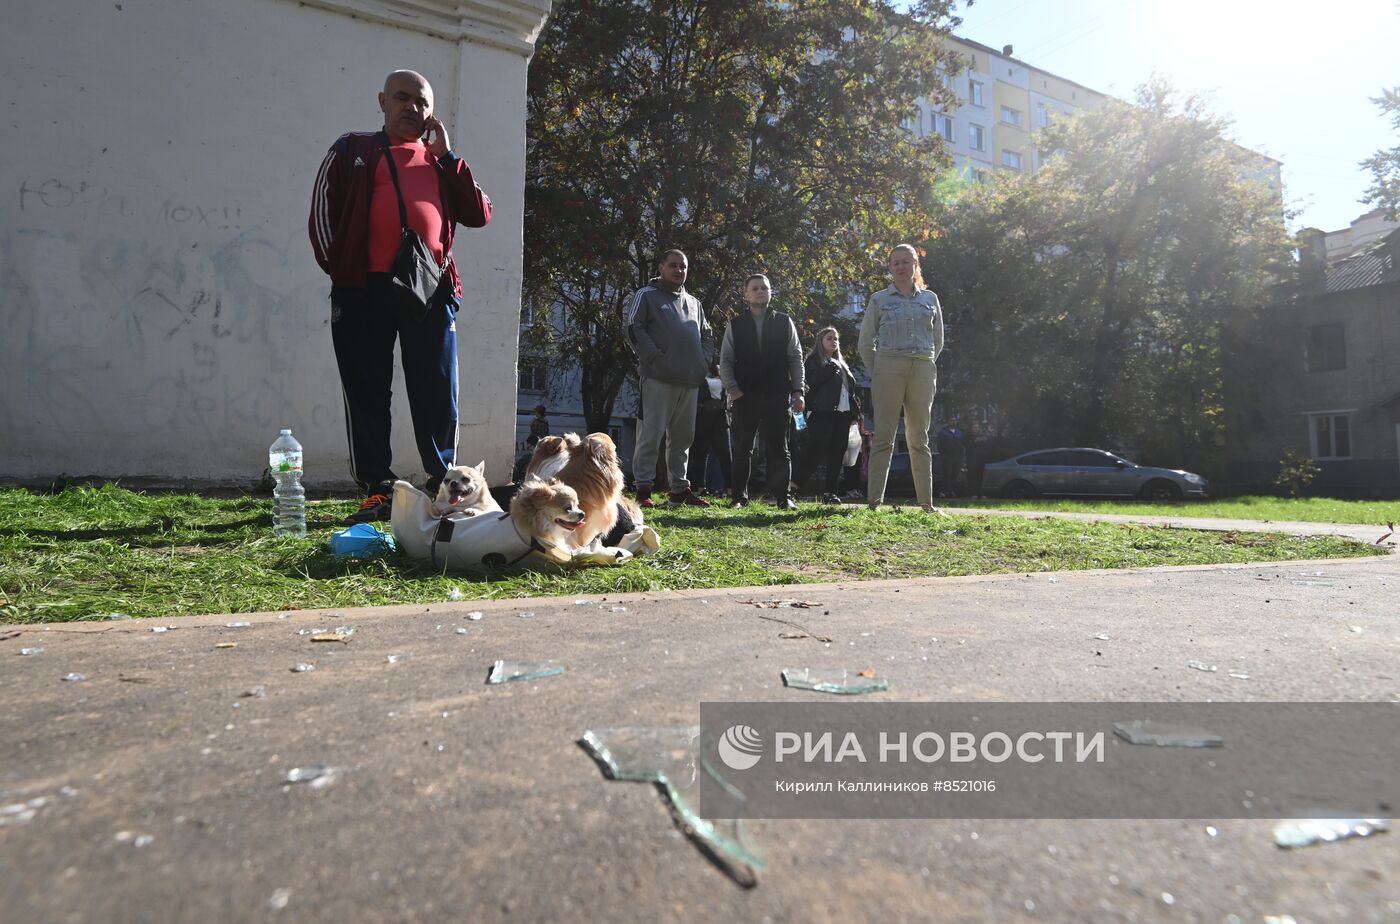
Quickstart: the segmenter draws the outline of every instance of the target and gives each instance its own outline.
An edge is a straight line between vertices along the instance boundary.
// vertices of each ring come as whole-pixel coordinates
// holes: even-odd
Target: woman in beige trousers
[[[944,324],[938,296],[924,286],[917,253],[912,245],[900,244],[891,251],[887,263],[892,285],[872,295],[864,312],[857,350],[871,373],[874,436],[869,466],[868,501],[872,510],[882,504],[899,420],[903,415],[917,499],[924,510],[933,510],[932,454],[929,443],[932,404],[936,389],[936,360],[944,344]]]

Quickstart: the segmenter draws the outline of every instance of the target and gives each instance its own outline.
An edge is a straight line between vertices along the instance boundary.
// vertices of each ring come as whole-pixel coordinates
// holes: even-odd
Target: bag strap
[[[380,139],[382,148],[396,193],[401,225],[401,230],[409,230],[405,204],[397,174],[396,165],[388,143],[388,137],[386,132],[380,131]]]

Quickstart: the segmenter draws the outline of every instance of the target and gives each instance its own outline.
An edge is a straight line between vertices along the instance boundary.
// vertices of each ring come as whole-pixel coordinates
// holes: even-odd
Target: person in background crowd
[[[797,509],[791,494],[791,467],[788,438],[791,413],[803,411],[804,369],[798,334],[790,315],[770,310],[771,284],[765,274],[753,274],[746,279],[743,297],[749,309],[734,318],[726,330],[721,347],[720,374],[732,404],[733,425],[732,501],[736,508],[749,503],[748,487],[755,437],[761,434],[764,444],[767,481],[776,506],[785,509]]]
[[[722,490],[727,494],[730,490],[732,469],[729,425],[725,394],[719,372],[719,363],[711,363],[710,372],[699,392],[697,404],[695,438],[690,450],[688,477],[694,491],[696,486],[706,488],[706,468],[711,452],[717,457],[723,482]]]
[[[866,496],[866,489],[870,451],[872,443],[872,434],[866,425],[863,415],[855,422],[860,443],[855,463],[845,468],[841,488],[846,499],[857,499]]]
[[[823,503],[840,503],[839,489],[843,460],[848,444],[851,424],[860,418],[859,400],[853,375],[841,355],[838,331],[830,326],[817,332],[815,343],[805,362],[808,420],[803,447],[793,480],[798,485],[805,484],[819,464],[825,467]]]
[[[529,434],[537,442],[545,437],[550,435],[550,424],[546,414],[546,407],[543,405],[537,405],[534,409],[534,415],[531,422]]]
[[[892,285],[871,295],[862,320],[858,350],[871,374],[875,434],[869,469],[867,497],[871,510],[883,503],[890,462],[902,413],[917,498],[923,510],[933,511],[932,454],[928,443],[932,404],[936,389],[936,361],[945,341],[943,316],[938,297],[924,286],[917,253],[913,245],[903,244],[894,247],[887,261]]]
[[[659,275],[629,299],[625,322],[627,335],[638,356],[642,411],[633,462],[639,506],[655,507],[651,495],[662,439],[668,444],[665,458],[670,504],[707,507],[710,503],[694,493],[688,480],[687,461],[694,434],[698,392],[714,359],[713,333],[699,301],[683,288],[688,274],[688,259],[681,250],[667,250],[658,264]]]

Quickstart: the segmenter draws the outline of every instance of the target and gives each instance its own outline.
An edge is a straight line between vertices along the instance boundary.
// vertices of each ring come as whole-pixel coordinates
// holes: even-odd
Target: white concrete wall
[[[258,478],[278,429],[290,425],[307,450],[307,483],[320,487],[350,483],[342,397],[330,339],[328,281],[314,262],[305,228],[311,188],[320,159],[338,134],[382,125],[375,96],[387,71],[403,66],[422,71],[436,87],[438,113],[496,207],[488,229],[460,229],[454,251],[464,278],[464,306],[459,317],[462,454],[508,472],[513,442],[521,254],[527,54],[548,9],[548,0],[498,0],[499,22],[463,24],[457,3],[421,0],[407,29],[398,4],[373,0],[322,0],[320,8],[287,0],[46,0],[8,5],[0,35],[0,74],[7,89],[0,114],[5,151],[0,170],[0,479],[35,480],[62,473],[200,483],[247,483]],[[401,393],[395,410],[395,467],[401,476],[421,472]]]

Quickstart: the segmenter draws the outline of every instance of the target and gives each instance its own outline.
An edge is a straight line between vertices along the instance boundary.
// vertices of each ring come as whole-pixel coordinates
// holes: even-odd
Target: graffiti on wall
[[[140,196],[81,179],[53,177],[20,181],[13,210],[0,230],[0,318],[8,332],[0,378],[6,397],[0,400],[0,425],[20,444],[56,430],[91,448],[138,433],[197,455],[223,451],[230,439],[259,439],[282,425],[333,429],[341,418],[337,388],[326,386],[317,362],[304,361],[328,351],[326,287],[312,260],[299,225],[276,235],[260,222],[249,221],[240,205]],[[171,452],[171,446],[132,447],[134,461]]]

